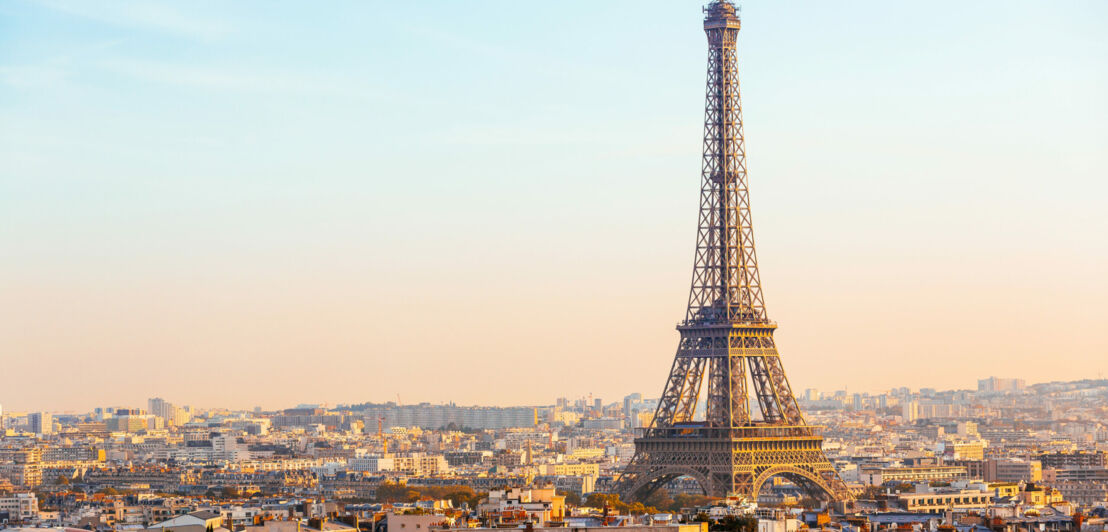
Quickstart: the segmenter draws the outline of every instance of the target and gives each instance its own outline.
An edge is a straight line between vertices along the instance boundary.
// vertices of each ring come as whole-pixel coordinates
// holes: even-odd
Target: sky
[[[0,398],[5,410],[83,411],[102,405],[141,406],[149,396],[202,407],[281,408],[301,403],[416,402],[513,405],[552,404],[555,397],[659,395],[673,357],[691,275],[698,198],[706,54],[699,2],[669,0],[522,2],[104,2],[10,0],[0,3]],[[878,392],[895,387],[973,388],[986,375],[1041,381],[1095,378],[1108,372],[1108,31],[1108,3],[1100,1],[771,2],[745,1],[739,53],[755,234],[768,313],[779,325],[776,336],[792,388]]]

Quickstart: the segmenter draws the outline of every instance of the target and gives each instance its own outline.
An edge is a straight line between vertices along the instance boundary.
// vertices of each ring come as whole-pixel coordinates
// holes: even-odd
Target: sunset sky
[[[6,410],[84,411],[98,405],[142,406],[150,396],[203,407],[290,407],[298,403],[386,401],[521,405],[592,393],[611,402],[633,391],[657,397],[674,354],[691,275],[698,194],[707,46],[698,1],[418,2],[84,2],[0,1],[0,402]],[[1108,370],[1108,2],[845,2],[744,2],[739,52],[756,240],[769,315],[781,326],[776,335],[792,388],[878,392],[894,387],[970,388],[989,374],[1038,381],[1104,377]]]

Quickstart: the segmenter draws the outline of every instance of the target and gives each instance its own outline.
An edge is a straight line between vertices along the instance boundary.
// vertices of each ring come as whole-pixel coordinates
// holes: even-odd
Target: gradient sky
[[[698,191],[706,52],[699,1],[460,2],[12,2],[0,2],[0,401],[7,409],[85,410],[97,405],[141,405],[154,394],[184,405],[278,408],[304,402],[417,401],[495,404],[550,404],[556,396],[659,394],[673,356],[690,277]],[[1037,381],[1097,377],[1108,367],[1108,1],[769,2],[743,4],[740,63],[756,234],[767,304],[793,387],[876,392],[899,386],[974,387],[976,378],[995,374]]]

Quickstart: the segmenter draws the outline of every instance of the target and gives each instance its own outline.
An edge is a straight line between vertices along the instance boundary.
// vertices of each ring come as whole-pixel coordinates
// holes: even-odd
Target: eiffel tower
[[[797,485],[811,496],[830,501],[850,500],[852,495],[822,451],[821,427],[806,424],[788,382],[772,335],[777,325],[767,317],[759,276],[751,221],[735,42],[741,23],[733,3],[721,0],[706,5],[704,27],[709,45],[699,222],[691,288],[686,318],[677,326],[681,340],[652,424],[635,441],[635,455],[614,486],[625,500],[645,496],[676,477],[694,477],[709,497],[737,497],[755,501],[766,480],[779,476]],[[748,393],[758,400],[756,412]]]

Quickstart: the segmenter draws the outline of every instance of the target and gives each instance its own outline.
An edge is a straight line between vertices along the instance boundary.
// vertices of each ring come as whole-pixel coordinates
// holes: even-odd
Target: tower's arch
[[[756,500],[764,484],[774,477],[782,477],[798,486],[810,496],[819,500],[832,501],[836,499],[836,493],[829,480],[823,476],[803,467],[791,465],[777,465],[766,469],[756,476],[753,482],[752,489],[753,498]]]
[[[669,466],[656,468],[640,474],[635,475],[634,479],[621,490],[621,497],[628,502],[634,500],[642,500],[670,481],[685,476],[695,479],[705,494],[709,494],[711,489],[709,485],[708,471],[690,467],[676,466]]]

